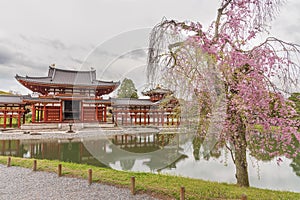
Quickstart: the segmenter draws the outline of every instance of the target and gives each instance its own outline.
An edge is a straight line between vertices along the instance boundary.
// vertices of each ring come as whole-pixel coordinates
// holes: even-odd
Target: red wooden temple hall
[[[33,77],[16,75],[16,79],[24,86],[33,92],[41,94],[35,98],[31,97],[22,99],[26,104],[31,106],[32,114],[32,123],[41,122],[45,122],[49,123],[54,122],[107,122],[107,108],[110,104],[110,100],[104,100],[101,96],[111,93],[119,86],[120,82],[106,81],[96,80],[96,70],[82,71],[60,69],[50,65],[48,75],[44,77]]]
[[[141,125],[166,126],[178,126],[180,122],[179,107],[179,103],[177,99],[173,96],[173,92],[167,89],[163,89],[159,85],[155,88],[141,93],[145,96],[149,96],[151,99],[135,99],[125,98],[121,99],[119,98],[115,99],[111,99],[111,103],[113,110],[113,119],[115,124],[124,126]]]

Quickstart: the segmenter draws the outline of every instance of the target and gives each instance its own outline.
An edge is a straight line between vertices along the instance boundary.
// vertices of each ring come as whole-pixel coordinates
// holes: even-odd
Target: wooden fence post
[[[242,193],[241,200],[247,200],[247,195],[243,194]]]
[[[33,160],[33,171],[36,171],[37,169],[37,160]]]
[[[88,182],[90,186],[92,183],[92,169],[89,169],[88,172]]]
[[[10,167],[11,165],[11,157],[8,157],[7,163],[7,167]]]
[[[135,177],[133,177],[135,176],[131,177],[131,194],[134,195],[135,195]]]
[[[62,164],[59,164],[58,167],[58,177],[61,177],[62,175]]]
[[[180,189],[180,200],[184,200],[185,198],[185,187],[182,186]]]

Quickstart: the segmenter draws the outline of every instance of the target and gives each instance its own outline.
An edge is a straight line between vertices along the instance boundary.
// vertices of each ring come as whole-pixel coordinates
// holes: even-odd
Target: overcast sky
[[[33,0],[20,1],[16,0],[0,0],[0,90],[13,90],[26,94],[31,92],[15,81],[14,75],[44,76],[47,74],[48,66],[55,62],[57,67],[81,70],[91,66],[98,71],[98,79],[119,81],[126,76],[133,79],[139,90],[142,90],[145,76],[143,76],[146,62],[144,49],[147,48],[149,31],[153,26],[161,21],[164,16],[168,19],[199,21],[206,26],[215,18],[218,0],[187,0],[183,1],[175,0],[91,0],[87,1],[71,0],[60,1],[56,0],[47,1]],[[300,44],[300,16],[299,12],[300,0],[288,0],[277,19],[273,24],[270,34],[288,41]]]

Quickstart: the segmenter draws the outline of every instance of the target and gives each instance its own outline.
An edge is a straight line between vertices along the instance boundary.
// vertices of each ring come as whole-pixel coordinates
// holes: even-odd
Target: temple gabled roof
[[[147,91],[141,93],[146,96],[151,96],[157,94],[163,94],[161,95],[169,94],[173,94],[173,92],[171,90],[162,88],[158,85],[157,86],[155,89],[151,89]]]
[[[84,71],[69,70],[61,69],[50,66],[49,67],[48,76],[44,77],[38,77],[20,76],[17,74],[15,78],[19,81],[33,82],[35,83],[63,85],[84,86],[118,86],[120,82],[106,81],[101,81],[96,79],[96,70]]]
[[[95,91],[95,96],[100,96],[111,93],[113,91],[119,86],[120,82],[106,81],[96,80],[96,70],[84,71],[69,70],[61,69],[49,66],[48,76],[40,77],[36,77],[22,76],[16,75],[16,79],[23,85],[29,89],[34,92],[38,92],[44,95],[47,95],[52,92],[52,93],[56,94],[57,92],[61,95],[68,94],[68,95],[75,94],[79,94],[83,96],[86,95],[91,95],[91,91]],[[88,94],[85,92],[88,91]]]

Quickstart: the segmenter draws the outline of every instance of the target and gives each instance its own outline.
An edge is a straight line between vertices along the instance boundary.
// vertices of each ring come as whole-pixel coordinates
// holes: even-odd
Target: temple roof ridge
[[[15,78],[18,80],[23,79],[21,80],[34,81],[44,81],[48,82],[65,84],[84,85],[89,85],[108,84],[118,84],[121,82],[119,81],[116,82],[112,81],[96,80],[96,69],[92,69],[88,71],[71,70],[58,68],[57,67],[49,66],[48,76],[21,76],[17,74],[16,74]]]
[[[40,79],[51,78],[48,76],[27,76],[29,75],[23,76],[16,74],[15,77],[16,79],[20,78],[35,79]]]
[[[68,69],[64,69],[51,66],[49,66],[49,70],[54,70],[63,71],[70,72],[83,73],[96,72],[96,69],[92,68],[90,69],[92,70],[82,70]]]

